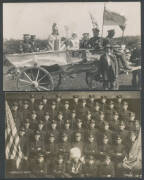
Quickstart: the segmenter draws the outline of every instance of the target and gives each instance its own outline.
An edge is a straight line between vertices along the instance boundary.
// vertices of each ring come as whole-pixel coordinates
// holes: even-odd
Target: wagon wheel
[[[29,67],[31,68],[26,68],[22,71],[21,72],[18,77],[17,80],[17,89],[20,91],[49,91],[54,89],[54,84],[53,79],[50,73],[43,68],[39,67],[31,67],[33,68]]]
[[[93,89],[93,90],[98,88],[99,86],[100,80],[98,78],[99,75],[98,72],[86,72],[86,75],[85,80],[89,88],[89,89]]]

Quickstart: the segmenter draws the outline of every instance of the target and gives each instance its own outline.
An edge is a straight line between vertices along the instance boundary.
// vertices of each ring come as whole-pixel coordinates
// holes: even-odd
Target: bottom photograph
[[[142,155],[141,132],[141,113],[140,93],[132,91],[119,91],[115,92],[111,91],[106,92],[102,91],[76,92],[63,92],[31,92],[6,93],[5,96],[5,177],[18,178],[22,177],[27,178],[35,178],[39,177],[44,178],[63,178],[82,177],[80,178],[91,177],[95,178],[104,177],[142,177]]]

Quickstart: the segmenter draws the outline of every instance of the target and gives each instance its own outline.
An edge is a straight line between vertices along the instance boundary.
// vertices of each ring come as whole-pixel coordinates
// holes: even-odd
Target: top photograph
[[[48,2],[46,3],[43,2],[39,3],[3,3],[3,91],[41,91],[86,90],[141,90],[141,2],[54,2],[56,3]]]

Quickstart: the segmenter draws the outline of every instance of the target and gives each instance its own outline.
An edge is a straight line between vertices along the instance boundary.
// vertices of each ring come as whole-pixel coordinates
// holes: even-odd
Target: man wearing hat
[[[113,152],[114,150],[113,155],[114,161],[116,168],[116,172],[119,170],[117,169],[120,163],[122,163],[122,162],[126,155],[126,150],[124,145],[123,145],[121,136],[117,136],[116,143],[113,147]]]
[[[30,37],[30,41],[32,52],[37,52],[39,50],[38,45],[36,41],[36,35],[31,35]]]
[[[87,105],[90,111],[93,111],[95,104],[95,96],[92,94],[91,94],[88,96]]]
[[[21,111],[22,121],[25,121],[26,118],[29,118],[31,112],[30,111],[29,102],[26,100],[25,100],[23,105],[23,109]]]
[[[44,128],[46,132],[49,130],[50,125],[51,121],[49,112],[46,111],[44,114]]]
[[[22,117],[20,112],[19,107],[17,102],[14,102],[12,105],[11,109],[12,115],[16,125],[17,130],[19,130],[20,127],[22,123]]]
[[[24,34],[23,37],[23,41],[20,45],[19,50],[21,53],[28,53],[32,52],[32,48],[30,42],[30,35],[28,34]]]
[[[92,118],[92,114],[88,109],[87,114],[83,120],[83,125],[86,130],[89,126],[89,124]]]
[[[118,115],[120,115],[120,119],[125,121],[126,122],[129,120],[130,112],[128,109],[128,102],[127,101],[123,101],[122,106],[122,110],[120,114]]]
[[[43,149],[44,149],[44,142],[42,141],[41,140],[40,132],[36,130],[34,133],[34,138],[32,143],[31,144],[31,152],[34,152],[35,154],[39,151]]]
[[[27,140],[26,134],[25,132],[25,128],[22,126],[19,131],[19,142],[21,150],[23,154],[22,161],[20,163],[19,170],[23,170],[24,171],[29,169],[29,165],[28,161],[30,152],[30,147],[29,149],[30,145],[30,144]]]
[[[42,102],[44,107],[44,111],[47,111],[49,107],[48,100],[46,95],[45,95],[43,96],[42,97]]]
[[[50,124],[50,127],[48,132],[47,133],[49,137],[49,134],[53,134],[55,138],[55,141],[58,141],[59,136],[59,132],[57,128],[57,121],[56,120],[52,120]]]
[[[41,100],[38,104],[37,111],[38,119],[43,119],[44,117],[45,110],[44,109],[44,105],[42,101]]]
[[[115,108],[118,113],[120,113],[122,109],[122,102],[123,98],[122,95],[117,95],[115,101],[116,101],[115,104]]]
[[[107,110],[105,114],[106,116],[106,120],[109,122],[112,120],[114,112],[115,112],[114,106],[114,102],[111,100],[110,99]]]
[[[97,130],[96,128],[96,124],[95,120],[92,119],[89,124],[88,129],[85,130],[85,139],[86,141],[89,134],[93,134],[95,139],[96,138],[97,138],[99,134],[98,128]]]
[[[54,134],[52,133],[51,132],[48,136],[48,139],[46,141],[46,153],[47,161],[51,162],[57,153],[58,149],[58,147],[56,143],[56,139]]]
[[[107,137],[104,133],[101,144],[99,146],[99,153],[102,160],[104,156],[107,155],[112,155],[112,151],[113,152],[111,144],[110,144],[108,136]]]
[[[84,145],[82,141],[82,136],[80,132],[74,132],[74,142],[72,144],[73,149],[75,147],[80,149],[81,153],[82,155],[83,153],[83,151],[84,147],[83,149]]]
[[[83,123],[81,119],[77,119],[75,128],[74,133],[74,135],[77,131],[78,132],[81,134],[81,140],[84,141],[84,132]]]
[[[100,101],[100,110],[104,112],[105,113],[107,109],[107,97],[105,96],[101,96]]]
[[[101,40],[99,36],[99,29],[98,28],[94,28],[92,29],[93,33],[93,37],[92,38],[91,37],[89,41],[90,47],[94,49],[95,50],[97,50],[101,48]]]
[[[103,111],[100,111],[99,121],[97,122],[96,127],[98,130],[103,131],[104,125],[105,121],[106,123],[105,119],[105,115]]]
[[[103,45],[104,47],[108,44],[112,46],[114,45],[114,40],[115,30],[114,29],[110,29],[109,31],[108,29],[108,35],[107,36],[103,41]]]
[[[108,178],[115,177],[115,171],[113,162],[111,161],[111,157],[108,155],[107,154],[104,158],[104,162],[101,163],[99,167],[99,174],[98,172],[99,176],[100,177],[107,177]]]
[[[36,99],[34,94],[31,94],[30,96],[30,100],[29,104],[30,108],[31,111],[36,110],[37,105],[36,104]]]
[[[71,120],[71,128],[74,129],[76,124],[77,119],[76,115],[76,111],[74,110],[72,110],[71,113],[70,122]]]
[[[35,130],[36,130],[36,129],[38,125],[38,118],[37,114],[35,110],[34,109],[31,113],[30,118],[30,129]]]
[[[119,129],[119,121],[120,123],[119,119],[119,115],[117,111],[114,111],[112,119],[109,121],[110,127],[111,130],[115,133],[117,133]]]
[[[77,114],[79,107],[79,96],[75,95],[74,94],[72,101],[72,107],[71,105],[72,110],[75,110]]]
[[[57,112],[61,111],[62,109],[62,97],[60,95],[56,95],[56,106]]]
[[[79,118],[84,119],[87,113],[88,109],[86,103],[87,103],[85,99],[83,99],[82,98],[81,103],[79,106],[78,112],[77,113]]]
[[[71,143],[73,137],[72,136],[73,130],[71,129],[71,125],[70,120],[65,120],[63,125],[63,129],[61,129],[61,132],[65,133],[67,135],[69,143],[70,142]]]
[[[44,127],[44,123],[41,119],[38,123],[37,130],[38,130],[40,134],[40,138],[43,143],[44,143],[45,138],[46,136],[46,132]]]
[[[32,169],[32,173],[36,178],[40,177],[41,178],[46,176],[47,172],[47,165],[46,165],[44,153],[41,151],[40,151],[37,156],[35,156],[34,162],[31,168]]]
[[[129,114],[129,118],[126,123],[126,128],[129,132],[137,130],[136,129],[135,124],[136,118],[135,117],[135,113],[134,112],[130,112]]]
[[[27,119],[24,121],[25,135],[27,140],[26,140],[28,144],[30,144],[32,140],[33,131],[30,127],[30,121],[31,120]]]
[[[98,177],[98,173],[99,161],[95,159],[95,156],[93,155],[88,155],[88,157],[86,157],[86,161],[84,165],[83,166],[83,171],[84,177],[91,178],[93,178]]]
[[[105,47],[105,51],[103,55],[102,54],[100,58],[99,71],[102,76],[103,80],[103,86],[104,90],[117,90],[118,88],[118,75],[119,71],[118,66],[118,62],[115,55],[113,54],[111,45],[109,44],[108,43]]]
[[[57,115],[56,121],[57,121],[58,130],[62,130],[64,123],[64,119],[63,114],[60,110]]]
[[[96,141],[94,140],[96,139],[93,133],[86,134],[89,135],[87,137],[86,146],[84,146],[84,154],[85,156],[92,155],[95,157],[98,153],[98,146]]]
[[[65,160],[63,155],[62,154],[58,154],[56,157],[56,159],[54,163],[53,169],[53,173],[54,177],[59,178],[64,178],[65,176],[66,167],[65,166]]]
[[[61,133],[61,137],[60,141],[58,145],[58,152],[62,154],[63,154],[65,160],[69,159],[68,158],[68,156],[71,146],[71,145],[68,138],[69,138],[67,134],[64,132],[65,133]]]
[[[83,33],[82,35],[82,39],[80,41],[80,48],[82,49],[86,49],[90,48],[89,40],[90,38],[89,37],[89,33]]]
[[[55,119],[57,116],[56,102],[54,101],[52,101],[52,102],[49,109],[50,117],[51,119]]]
[[[70,118],[71,113],[69,107],[69,101],[65,101],[63,110],[63,114],[64,120],[69,120]]]
[[[118,131],[117,132],[120,137],[121,137],[123,145],[126,147],[127,143],[129,139],[129,135],[130,133],[126,130],[126,126],[124,121],[121,121],[119,127]]]
[[[92,117],[94,120],[96,124],[97,124],[100,118],[100,103],[96,102],[94,108],[93,112],[92,113]]]

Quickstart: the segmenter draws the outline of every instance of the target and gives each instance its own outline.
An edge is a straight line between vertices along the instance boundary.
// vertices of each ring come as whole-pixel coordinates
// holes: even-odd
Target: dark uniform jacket
[[[84,148],[84,154],[87,155],[96,155],[98,152],[98,147],[96,142],[88,142],[85,144],[87,144]]]
[[[112,178],[113,177],[115,176],[115,172],[113,163],[111,162],[108,164],[106,164],[105,162],[101,164],[99,168],[99,176],[102,177],[108,177],[109,174]]]
[[[89,177],[93,177],[94,178],[98,176],[98,162],[97,164],[94,160],[93,163],[86,162],[83,166],[83,172],[84,176]]]
[[[118,76],[118,63],[116,57],[113,55],[108,55],[110,60],[110,66],[107,61],[107,57],[106,54],[103,54],[100,58],[100,72],[102,75],[104,81],[111,81],[111,82],[116,80]]]

